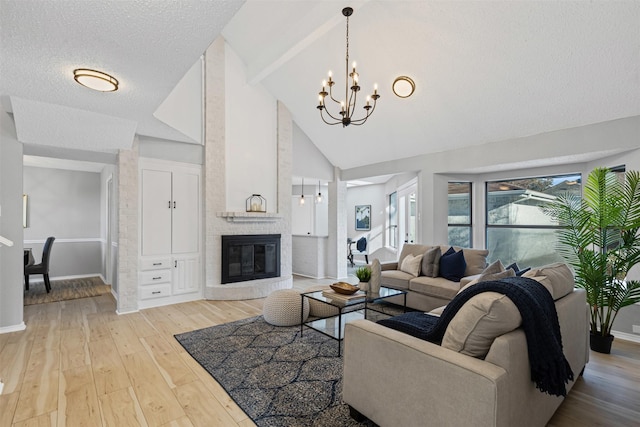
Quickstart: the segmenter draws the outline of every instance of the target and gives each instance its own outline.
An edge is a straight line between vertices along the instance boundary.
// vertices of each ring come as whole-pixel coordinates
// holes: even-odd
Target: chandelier
[[[319,92],[319,104],[317,108],[320,112],[322,120],[327,124],[332,125],[341,124],[345,127],[351,124],[356,125],[363,125],[375,109],[376,103],[380,96],[377,92],[377,85],[374,85],[374,91],[372,95],[366,97],[366,105],[363,107],[366,112],[363,118],[355,119],[354,117],[357,99],[357,95],[360,90],[360,86],[358,84],[359,76],[356,70],[356,63],[352,63],[352,72],[349,74],[349,18],[353,13],[352,7],[346,7],[342,10],[342,14],[346,17],[346,49],[345,96],[344,101],[339,101],[333,97],[332,88],[335,83],[332,79],[332,72],[329,70],[329,81],[322,81],[322,91]],[[325,102],[327,94],[331,100],[340,105],[340,112],[334,116],[328,110]],[[351,85],[349,88],[349,78],[351,78]],[[328,84],[328,92],[325,90]]]

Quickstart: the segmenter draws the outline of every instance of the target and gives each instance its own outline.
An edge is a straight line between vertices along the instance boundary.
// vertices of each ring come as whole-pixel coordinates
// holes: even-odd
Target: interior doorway
[[[397,226],[398,234],[397,238],[398,244],[398,253],[401,253],[402,247],[406,242],[412,244],[417,242],[418,223],[417,218],[417,180],[414,179],[399,189],[397,193],[398,201],[398,228]]]

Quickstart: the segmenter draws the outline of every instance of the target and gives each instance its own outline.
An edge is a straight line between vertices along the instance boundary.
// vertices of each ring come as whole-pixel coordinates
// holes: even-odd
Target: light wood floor
[[[25,331],[0,335],[0,377],[4,383],[4,390],[0,396],[0,426],[73,426],[250,426],[254,425],[221,388],[183,349],[173,338],[174,334],[261,314],[262,300],[224,302],[200,301],[144,310],[121,316],[115,314],[115,304],[110,294],[98,297],[29,306],[25,308],[25,321],[28,327]],[[552,426],[608,426],[637,425],[640,414],[640,346],[616,339],[612,355],[592,354],[584,376],[576,385],[551,421]]]

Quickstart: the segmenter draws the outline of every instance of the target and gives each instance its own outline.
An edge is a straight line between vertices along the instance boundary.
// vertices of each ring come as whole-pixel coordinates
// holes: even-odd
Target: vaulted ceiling
[[[289,108],[297,124],[334,165],[347,168],[633,116],[640,115],[640,1],[590,2],[548,1],[353,1],[345,4],[334,1],[151,1],[0,1],[1,29],[0,100],[4,109],[13,113],[18,127],[18,137],[28,142],[94,150],[114,149],[132,133],[192,143],[189,137],[155,118],[153,114],[217,35],[222,34],[247,67],[248,83],[263,85]],[[376,82],[381,96],[374,114],[364,126],[329,126],[321,122],[317,108],[317,94],[328,70],[333,70],[336,88],[344,89],[345,45],[345,20],[340,11],[345,5],[355,8],[350,21],[350,59],[357,61],[361,87],[366,94]],[[122,84],[121,90],[108,94],[92,92],[74,83],[69,73],[79,66],[94,67],[117,75]],[[392,80],[401,75],[411,76],[417,85],[413,97],[398,99],[391,91]],[[109,125],[95,130],[104,118]]]

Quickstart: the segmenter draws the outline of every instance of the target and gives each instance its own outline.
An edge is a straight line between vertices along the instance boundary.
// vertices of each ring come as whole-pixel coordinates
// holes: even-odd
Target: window
[[[448,182],[448,241],[449,245],[464,247],[472,247],[471,196],[472,184],[468,182]]]
[[[398,227],[398,213],[397,192],[389,194],[389,204],[388,208],[389,216],[388,239],[388,246],[394,248],[398,248],[398,239],[397,235]]]
[[[488,262],[500,259],[505,266],[516,261],[520,268],[539,266],[563,260],[557,252],[557,238],[556,231],[559,227],[539,208],[559,194],[570,192],[581,195],[582,191],[581,175],[572,175],[552,176],[500,181],[491,181],[486,183],[486,240],[489,251]]]

